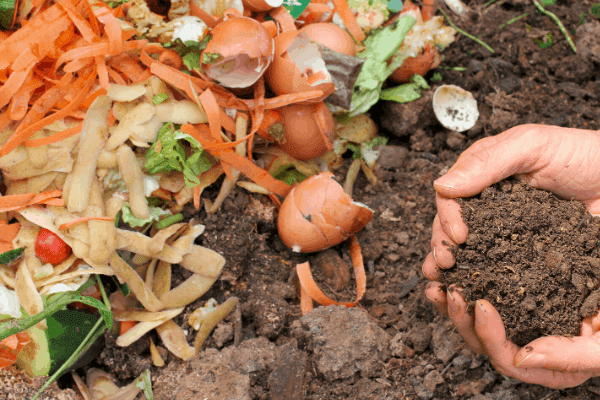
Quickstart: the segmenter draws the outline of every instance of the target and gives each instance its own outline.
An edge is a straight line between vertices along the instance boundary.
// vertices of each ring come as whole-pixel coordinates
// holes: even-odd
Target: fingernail
[[[441,269],[441,266],[437,259],[436,254],[436,247],[435,245],[432,252],[433,256],[433,257],[435,261],[439,268],[440,267]]]
[[[449,301],[448,302],[448,306],[449,310],[452,314],[456,314],[459,311],[460,307],[452,295],[450,291],[448,291],[447,293],[447,297],[451,300]]]
[[[455,243],[459,243],[457,239],[452,226],[450,223],[447,222],[443,225],[445,225],[444,230],[445,231],[450,234],[451,237],[454,242]]]
[[[527,355],[524,359],[517,363],[516,362],[516,367],[525,368],[543,368],[547,360],[547,356],[544,354],[536,353],[532,353]]]
[[[434,181],[434,185],[446,188],[453,189],[457,186],[455,181],[452,176],[445,175],[441,177]]]
[[[476,323],[479,325],[483,326],[487,324],[488,316],[487,318],[487,313],[480,302],[478,301],[476,301],[476,305],[481,313],[481,315],[476,317]]]

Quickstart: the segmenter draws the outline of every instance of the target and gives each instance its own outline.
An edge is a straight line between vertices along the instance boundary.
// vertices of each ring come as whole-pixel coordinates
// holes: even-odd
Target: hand
[[[434,183],[438,213],[433,222],[432,251],[424,261],[423,272],[432,281],[439,279],[441,269],[453,267],[455,261],[446,244],[457,245],[466,241],[468,230],[461,217],[460,207],[453,198],[473,196],[492,184],[513,175],[538,188],[551,191],[563,198],[572,198],[583,202],[592,214],[600,214],[600,133],[584,130],[537,125],[523,125],[511,129],[499,135],[483,139],[475,143],[461,155],[453,167]],[[529,346],[519,352],[519,348],[506,339],[504,327],[497,311],[486,301],[479,301],[474,317],[465,312],[465,304],[458,290],[445,294],[439,282],[430,282],[426,294],[441,312],[449,315],[466,342],[474,351],[488,355],[492,363],[500,372],[526,382],[537,383],[551,387],[568,387],[577,385],[594,375],[592,363],[584,363],[589,357],[580,358],[575,370],[569,355],[561,351],[553,354],[553,359],[539,369],[527,369],[516,367],[515,362],[523,362],[524,353]],[[593,320],[584,320],[582,332],[586,339],[576,338],[582,351],[588,351],[595,330]],[[543,351],[553,345],[552,341],[565,339],[551,337],[535,340],[534,352]],[[553,371],[564,371],[563,375]],[[595,369],[600,375],[600,368]],[[600,344],[598,350],[600,360]]]

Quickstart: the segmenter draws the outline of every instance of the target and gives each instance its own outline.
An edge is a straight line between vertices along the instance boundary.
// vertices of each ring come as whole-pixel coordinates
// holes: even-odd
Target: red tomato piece
[[[41,228],[38,234],[34,247],[37,257],[44,262],[56,265],[62,262],[71,254],[71,247],[58,236],[49,230],[44,228]]]

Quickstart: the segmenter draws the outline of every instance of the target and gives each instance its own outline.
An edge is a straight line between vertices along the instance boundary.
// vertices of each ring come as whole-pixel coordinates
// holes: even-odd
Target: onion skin
[[[351,198],[344,192],[342,186],[337,183],[330,172],[323,172],[307,179],[292,189],[285,199],[279,212],[277,224],[280,237],[284,244],[296,252],[309,253],[323,250],[336,245],[342,242],[362,229],[372,218],[373,212],[365,206],[353,203]]]
[[[289,155],[299,160],[310,160],[322,156],[329,150],[334,149],[331,140],[334,128],[334,122],[333,117],[322,101],[316,105],[310,104],[295,104],[279,108],[278,110],[283,122],[284,130],[284,140],[279,146]],[[321,127],[316,119],[319,115],[326,125]]]

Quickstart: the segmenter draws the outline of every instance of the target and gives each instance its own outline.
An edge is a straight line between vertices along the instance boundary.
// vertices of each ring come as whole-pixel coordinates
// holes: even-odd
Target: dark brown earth
[[[464,297],[468,304],[468,308],[472,313],[475,299],[485,299],[491,302],[503,318],[508,338],[518,345],[523,346],[539,337],[551,335],[579,336],[581,319],[597,314],[599,298],[600,252],[598,237],[600,230],[600,219],[591,216],[582,203],[560,199],[548,192],[535,189],[515,180],[508,180],[489,187],[476,197],[460,200],[463,218],[469,229],[469,234],[465,244],[452,248],[456,259],[456,266],[444,272],[441,281],[448,286],[456,284],[464,289]]]
[[[416,399],[523,400],[600,399],[600,378],[592,379],[577,388],[558,391],[505,378],[496,372],[486,358],[468,350],[448,319],[435,311],[423,294],[427,281],[421,273],[422,262],[430,250],[431,226],[436,212],[432,182],[453,164],[461,152],[476,140],[499,133],[517,124],[534,123],[600,130],[600,65],[599,52],[600,21],[589,13],[594,0],[559,0],[547,8],[558,16],[573,37],[578,51],[575,55],[552,19],[539,13],[530,0],[499,0],[486,7],[487,0],[464,1],[473,10],[463,17],[443,8],[458,27],[486,42],[496,52],[492,53],[462,34],[443,53],[441,67],[425,76],[432,88],[418,101],[407,104],[382,102],[370,114],[381,127],[381,134],[390,138],[390,144],[383,149],[378,168],[379,182],[374,187],[360,174],[354,189],[354,198],[375,210],[373,219],[358,235],[367,269],[367,293],[358,308],[322,307],[302,318],[293,277],[294,265],[309,260],[316,266],[315,255],[299,255],[288,250],[278,238],[275,221],[276,213],[269,199],[237,189],[215,216],[202,211],[196,215],[207,229],[197,242],[221,253],[228,260],[221,278],[206,295],[190,307],[175,321],[189,331],[188,340],[192,344],[195,332],[186,324],[190,313],[212,297],[221,302],[234,295],[241,299],[242,328],[240,346],[233,345],[234,316],[226,320],[205,343],[203,354],[185,363],[169,355],[165,368],[150,367],[156,399],[302,399],[353,400]],[[451,132],[439,125],[430,106],[433,92],[439,84],[454,84],[470,91],[477,99],[480,116],[477,126],[464,133]],[[147,336],[127,349],[108,345],[92,365],[112,373],[125,385],[150,364]],[[348,263],[347,243],[333,248]],[[542,50],[539,42],[550,33],[553,43]],[[349,160],[335,174],[343,182]],[[212,200],[216,196],[219,184],[204,193]],[[174,278],[174,286],[186,277],[180,274]],[[160,339],[152,332],[151,337],[160,347]],[[434,72],[443,78],[433,83]],[[527,13],[524,17],[509,25],[508,22]],[[60,385],[71,387],[67,378]]]

